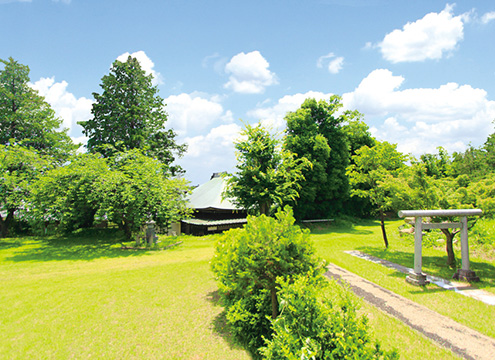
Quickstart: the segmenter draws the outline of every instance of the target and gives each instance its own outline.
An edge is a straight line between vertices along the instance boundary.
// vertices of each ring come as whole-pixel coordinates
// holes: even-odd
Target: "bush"
[[[495,219],[480,218],[473,227],[468,235],[470,244],[491,245],[495,245]]]
[[[290,279],[295,276],[310,271],[316,273],[323,273],[325,263],[315,255],[315,250],[309,238],[309,231],[303,230],[294,225],[294,219],[291,208],[287,207],[284,211],[278,211],[275,218],[271,218],[264,215],[257,217],[250,216],[244,229],[233,229],[225,233],[216,244],[215,254],[211,266],[218,282],[223,301],[227,308],[227,319],[233,331],[253,353],[262,343],[262,336],[270,335],[270,328],[267,316],[274,318],[278,315],[278,291],[277,278]]]
[[[289,360],[311,359],[399,359],[398,355],[395,350],[391,352],[383,352],[378,342],[373,343],[368,328],[367,317],[358,317],[356,312],[357,306],[351,297],[349,292],[333,281],[329,282],[322,275],[314,276],[310,273],[296,277],[293,281],[279,279],[281,313],[279,317],[272,321],[273,336],[271,340],[266,339],[266,347],[259,349],[264,359],[269,360],[291,359]]]

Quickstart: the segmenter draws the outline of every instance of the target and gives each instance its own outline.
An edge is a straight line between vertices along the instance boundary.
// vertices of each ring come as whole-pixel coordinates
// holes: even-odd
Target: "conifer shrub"
[[[371,339],[366,318],[356,316],[357,307],[346,290],[323,277],[326,263],[316,255],[308,230],[302,230],[296,225],[291,208],[286,207],[283,211],[279,210],[273,219],[267,216],[249,217],[244,229],[231,229],[218,239],[211,265],[212,270],[218,282],[221,298],[226,309],[226,319],[233,334],[256,358],[273,359],[397,359],[395,353],[385,353]]]
[[[299,274],[304,274],[308,272],[322,273],[325,269],[325,262],[316,256],[314,248],[310,239],[308,230],[302,230],[294,224],[295,220],[291,209],[287,207],[282,211],[278,211],[274,218],[263,215],[258,217],[250,216],[244,229],[231,229],[218,240],[211,266],[219,285],[220,292],[224,303],[227,309],[227,320],[233,332],[249,350],[255,353],[258,348],[263,345],[262,335],[269,338],[271,333],[269,317],[274,318],[278,317],[278,291],[277,278],[290,279]]]
[[[263,359],[269,360],[332,359],[399,359],[396,351],[386,352],[381,349],[379,344],[371,339],[367,317],[357,315],[358,306],[351,296],[349,291],[333,281],[329,281],[322,276],[309,273],[305,275],[300,275],[290,280],[279,279],[280,315],[272,321],[272,339],[266,339],[266,346],[259,349]]]

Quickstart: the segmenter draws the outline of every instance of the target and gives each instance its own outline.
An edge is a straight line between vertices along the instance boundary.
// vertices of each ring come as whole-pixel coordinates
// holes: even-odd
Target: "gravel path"
[[[335,265],[331,264],[328,268],[327,277],[347,282],[352,290],[360,297],[377,308],[397,318],[412,328],[420,332],[429,338],[466,359],[478,359],[495,360],[495,339],[473,330],[410,300],[394,293]]]

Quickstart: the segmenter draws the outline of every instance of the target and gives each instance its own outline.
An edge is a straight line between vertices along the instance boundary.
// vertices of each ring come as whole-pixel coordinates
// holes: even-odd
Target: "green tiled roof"
[[[189,196],[189,205],[191,208],[199,210],[204,209],[236,210],[241,210],[243,209],[235,205],[228,199],[222,199],[222,194],[226,185],[226,181],[220,174],[216,173],[212,177],[208,182],[197,187],[193,191]]]

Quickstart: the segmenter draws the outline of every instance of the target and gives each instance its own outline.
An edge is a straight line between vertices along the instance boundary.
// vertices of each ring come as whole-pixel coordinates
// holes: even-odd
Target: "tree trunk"
[[[260,205],[260,214],[264,215],[269,216],[270,205],[268,201],[266,202],[262,202]]]
[[[131,225],[125,220],[123,220],[122,229],[127,240],[131,240],[132,238],[132,234]]]
[[[447,265],[452,268],[455,268],[456,264],[455,253],[454,255],[453,244],[453,239],[456,233],[452,232],[448,229],[441,229],[441,231],[445,234],[446,238],[446,249],[448,257],[447,260]]]
[[[387,247],[388,249],[388,241],[386,232],[385,228],[384,219],[384,213],[381,209],[380,212],[381,227],[382,233],[386,249]]]
[[[0,215],[0,237],[7,237],[9,233],[9,227],[12,220],[14,216],[14,210],[8,210],[7,216],[4,220]]]
[[[278,314],[278,310],[279,306],[277,297],[276,288],[272,288],[271,291],[271,295],[272,313],[272,319],[273,319],[277,318]]]

